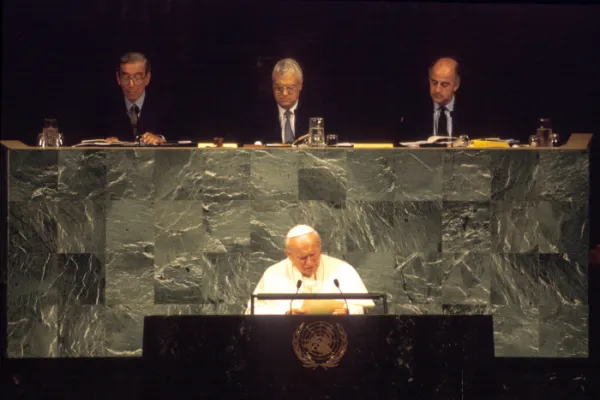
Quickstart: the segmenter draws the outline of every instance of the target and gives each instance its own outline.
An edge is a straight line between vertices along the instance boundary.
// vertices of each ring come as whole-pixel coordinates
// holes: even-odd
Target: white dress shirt
[[[333,280],[337,279],[342,293],[368,293],[368,292],[357,272],[352,266],[341,260],[322,254],[321,259],[321,265],[312,277],[305,277],[294,267],[288,257],[268,268],[263,275],[253,294],[278,293],[285,293],[294,294],[297,290],[297,280],[303,280],[298,293],[340,293]],[[294,301],[291,308],[289,300],[255,300],[255,314],[274,314],[283,315],[292,308],[302,308],[303,299]],[[357,300],[347,299],[350,314],[364,314],[364,307],[375,307],[372,300]],[[250,314],[250,301],[245,314]]]
[[[450,102],[446,106],[446,113],[445,111],[447,122],[447,128],[448,136],[452,136],[453,132],[452,116],[451,114],[454,110],[455,96],[453,96]],[[441,105],[437,103],[434,103],[433,132],[433,136],[438,135],[438,131],[437,127],[441,110],[440,111]]]
[[[281,138],[282,138],[281,142],[284,143],[285,141],[285,125],[286,119],[285,115],[286,109],[278,105],[279,113],[279,117],[281,132]],[[298,101],[288,110],[292,112],[292,113],[289,118],[290,118],[290,122],[292,130],[294,137],[296,137],[295,130],[295,111],[298,105]]]

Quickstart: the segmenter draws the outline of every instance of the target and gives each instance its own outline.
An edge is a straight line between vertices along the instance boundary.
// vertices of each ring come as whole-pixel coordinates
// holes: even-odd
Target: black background
[[[597,39],[600,35],[600,8],[589,5],[409,3],[397,2],[228,2],[180,0],[10,0],[3,3],[2,137],[32,143],[45,117],[55,116],[69,144],[89,136],[106,101],[122,101],[114,74],[120,55],[127,51],[143,51],[153,63],[153,75],[149,90],[171,95],[184,122],[169,138],[188,137],[207,140],[217,135],[236,138],[247,143],[255,140],[255,133],[246,131],[244,123],[261,99],[275,107],[270,90],[270,72],[276,60],[287,55],[298,59],[306,72],[302,98],[324,104],[325,127],[352,141],[368,133],[373,139],[402,140],[396,132],[401,117],[430,106],[426,68],[439,56],[454,56],[460,61],[462,70],[461,105],[477,120],[481,135],[525,138],[535,130],[535,119],[541,116],[551,116],[556,131],[562,134],[597,131],[600,83],[596,76],[600,60]]]

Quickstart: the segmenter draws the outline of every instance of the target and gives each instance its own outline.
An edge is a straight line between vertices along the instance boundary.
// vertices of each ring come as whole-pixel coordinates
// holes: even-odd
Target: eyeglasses
[[[298,90],[298,86],[294,85],[295,86],[283,86],[273,85],[273,90],[279,94],[281,94],[285,91],[286,91],[293,94],[294,93]]]
[[[122,84],[129,84],[130,81],[133,81],[136,85],[141,83],[146,77],[148,75],[137,74],[133,76],[130,76],[126,74],[120,74],[121,85]]]

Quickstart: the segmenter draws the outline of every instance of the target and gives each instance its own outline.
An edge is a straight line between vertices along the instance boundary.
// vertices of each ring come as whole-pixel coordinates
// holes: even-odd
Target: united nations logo
[[[315,369],[320,366],[325,369],[336,367],[347,350],[348,341],[346,332],[340,324],[336,323],[335,325],[322,321],[316,321],[308,323],[303,322],[296,330],[293,336],[292,343],[295,354],[302,363],[304,367]]]

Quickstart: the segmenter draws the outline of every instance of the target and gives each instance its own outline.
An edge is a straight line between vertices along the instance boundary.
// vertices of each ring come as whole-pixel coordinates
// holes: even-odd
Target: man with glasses
[[[288,232],[285,239],[285,259],[269,267],[264,273],[253,294],[282,293],[290,294],[299,293],[359,293],[369,293],[356,270],[349,264],[336,258],[322,254],[322,241],[315,229],[307,225],[297,225]],[[303,314],[311,312],[305,308],[311,305],[311,302],[280,300],[257,300],[255,304],[255,314]],[[331,310],[332,314],[364,314],[364,308],[371,308],[375,306],[372,300],[349,300],[339,302],[339,309],[335,301]],[[251,314],[250,302],[245,314]]]
[[[146,144],[160,144],[165,142],[164,133],[169,127],[168,121],[170,110],[166,101],[162,100],[154,93],[148,94],[146,90],[151,78],[151,67],[150,62],[142,53],[130,52],[121,57],[119,68],[116,73],[116,80],[122,91],[124,99],[107,119],[106,133],[113,136],[106,140],[113,141],[121,140],[128,141],[140,141]],[[119,134],[119,139],[115,136]]]
[[[308,132],[308,122],[310,115],[306,114],[304,104],[301,105],[299,100],[303,85],[303,72],[298,62],[290,58],[286,58],[277,62],[272,71],[272,89],[274,98],[277,104],[277,113],[272,112],[272,117],[268,118],[260,124],[261,128],[259,133],[263,142],[272,143],[276,142],[289,144]]]

